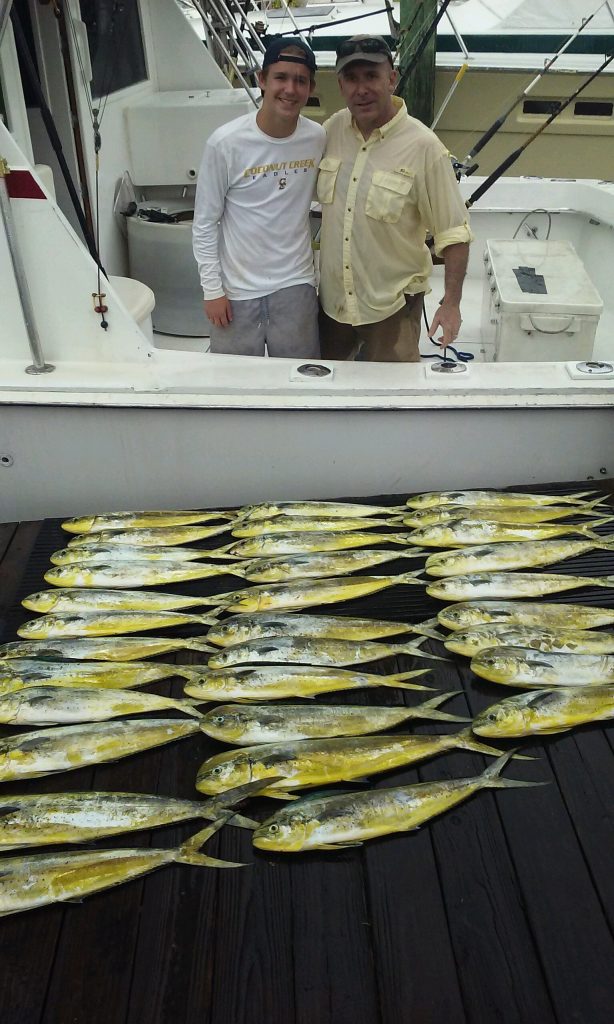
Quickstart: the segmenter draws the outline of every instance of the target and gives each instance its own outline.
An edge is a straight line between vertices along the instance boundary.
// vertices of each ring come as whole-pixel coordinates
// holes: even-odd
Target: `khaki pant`
[[[321,353],[322,359],[339,360],[359,360],[385,362],[392,361],[415,362],[420,361],[419,342],[424,295],[406,296],[406,305],[390,317],[376,323],[354,326],[336,321],[320,310],[319,318]]]

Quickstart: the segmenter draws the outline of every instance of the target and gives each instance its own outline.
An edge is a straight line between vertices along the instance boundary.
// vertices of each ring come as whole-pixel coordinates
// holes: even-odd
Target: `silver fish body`
[[[26,622],[17,629],[17,634],[26,639],[44,639],[63,636],[68,638],[106,636],[144,631],[159,628],[167,628],[187,624],[208,625],[212,620],[205,616],[172,611],[164,612],[142,611],[136,612],[121,611],[117,612],[102,612],[79,615],[46,615]]]
[[[360,517],[326,517],[322,518],[306,516],[276,516],[270,519],[236,522],[231,525],[232,536],[239,538],[255,537],[277,533],[300,532],[346,532],[366,530],[379,526],[388,526],[401,522],[401,518],[397,516],[392,516],[387,519]]]
[[[598,498],[582,507],[571,505],[557,506],[553,505],[519,506],[466,506],[450,504],[439,505],[422,509],[408,510],[403,517],[404,525],[414,528],[448,523],[458,519],[486,520],[509,523],[541,523],[573,516],[597,516],[594,507],[603,500]]]
[[[327,518],[367,517],[380,514],[385,515],[391,515],[402,511],[404,506],[382,506],[348,502],[316,501],[287,501],[283,502],[261,503],[242,507],[236,513],[239,518],[246,520],[255,520],[268,519],[278,516]]]
[[[529,626],[512,626],[505,622],[499,623],[494,622],[475,626],[462,631],[458,631],[447,637],[444,643],[447,650],[472,657],[485,649],[499,646],[529,648],[536,651],[570,654],[614,654],[614,632],[608,632],[573,629],[545,629]]]
[[[85,516],[72,518],[63,522],[61,527],[67,532],[77,534],[96,534],[106,530],[155,527],[184,526],[206,522],[211,520],[230,519],[234,518],[234,514],[225,512],[211,512],[159,510],[151,511],[117,512],[100,515]]]
[[[256,665],[261,663],[296,664],[332,667],[341,667],[369,662],[394,655],[401,654],[438,660],[437,656],[421,652],[418,645],[427,638],[422,637],[411,644],[391,644],[366,641],[333,640],[283,636],[271,639],[250,641],[215,652],[209,659],[208,668],[221,669],[241,664]]]
[[[282,809],[262,824],[253,834],[253,846],[267,851],[292,853],[310,850],[333,850],[362,844],[366,840],[389,834],[413,830],[432,818],[456,806],[483,788],[503,788],[528,787],[541,784],[500,778],[500,773],[511,756],[511,752],[503,755],[478,776],[444,780],[391,788],[378,788],[367,791],[302,800]]]
[[[614,624],[614,609],[578,604],[533,602],[522,601],[469,600],[448,606],[438,612],[437,619],[442,625],[451,630],[463,630],[484,623],[504,623],[511,626],[545,627],[551,629],[593,629],[601,626]]]
[[[169,698],[150,693],[136,692],[126,689],[104,688],[96,689],[77,687],[47,686],[27,686],[16,691],[0,695],[0,723],[8,725],[68,725],[76,723],[99,722],[130,715],[161,711],[179,711],[200,719],[200,714],[189,701]]]
[[[528,568],[552,564],[590,550],[614,550],[614,539],[605,537],[600,540],[548,540],[529,542],[515,542],[473,546],[435,553],[427,558],[425,566],[427,574],[434,576],[448,576],[469,573]]]
[[[110,543],[122,545],[165,546],[181,545],[229,532],[232,528],[233,523],[225,523],[221,525],[206,526],[147,527],[141,529],[103,530],[96,535],[100,543]],[[67,543],[69,547],[77,547],[89,544],[91,535],[77,535]]]
[[[298,636],[327,639],[354,640],[366,640],[398,635],[402,633],[420,633],[420,627],[398,622],[346,616],[272,613],[261,612],[250,614],[239,614],[228,618],[210,627],[206,637],[208,642],[224,647],[232,646],[249,641],[284,636]]]
[[[376,687],[380,686],[405,689],[428,690],[433,688],[409,681],[422,676],[429,670],[421,669],[407,672],[384,675],[340,669],[299,666],[283,666],[269,665],[253,668],[248,666],[232,669],[204,672],[197,678],[189,681],[183,689],[187,696],[204,701],[258,702],[293,697],[310,698],[324,693]]]
[[[382,549],[375,550],[359,549],[346,551],[325,553],[308,553],[257,559],[243,564],[240,574],[250,581],[258,583],[279,582],[295,579],[317,577],[333,577],[367,569],[380,564],[398,559],[414,559],[421,553],[419,549],[401,552]]]
[[[200,766],[197,774],[196,789],[207,794],[217,794],[232,785],[238,785],[250,781],[272,782],[260,792],[266,795],[283,798],[293,789],[351,780],[415,763],[440,753],[457,748],[497,755],[502,751],[482,745],[472,737],[470,728],[454,734],[426,735],[382,735],[333,738],[265,744],[239,748],[211,757]]]
[[[594,539],[600,536],[591,528],[611,521],[611,517],[596,520],[590,524],[511,523],[481,519],[457,519],[448,523],[426,526],[413,530],[409,537],[411,543],[427,547],[459,548],[467,545],[492,544],[520,541],[538,541],[573,534],[579,534]]]
[[[72,587],[45,590],[30,595],[22,600],[22,605],[28,609],[44,613],[71,613],[113,611],[141,611],[150,610],[157,611],[176,610],[197,606],[202,603],[199,598],[165,593],[136,590],[111,590]]]
[[[431,596],[444,600],[470,601],[475,599],[536,597],[583,587],[596,586],[608,588],[614,588],[614,576],[591,577],[552,573],[539,573],[492,571],[468,573],[443,577],[427,584],[426,592]]]
[[[188,650],[206,652],[211,649],[202,638],[132,637],[111,636],[106,637],[52,638],[38,641],[34,640],[11,642],[0,645],[0,662],[26,658],[85,660],[108,662],[127,662],[165,654],[179,650]]]
[[[75,769],[83,766],[111,761],[199,733],[199,723],[191,719],[136,719],[124,722],[115,721],[90,724],[52,727],[0,739],[0,782],[39,777],[52,773]]]
[[[435,719],[457,722],[466,722],[470,719],[440,712],[436,708],[455,694],[446,693],[432,698],[414,707],[397,706],[307,705],[274,704],[256,705],[224,705],[216,707],[203,716],[201,727],[207,735],[227,743],[242,745],[292,741],[302,739],[361,735],[382,731],[413,719]]]
[[[565,687],[533,691],[512,696],[486,708],[475,718],[472,728],[479,735],[496,738],[519,737],[530,735],[547,735],[566,731],[576,726],[596,721],[606,721],[614,718],[614,686],[599,686],[595,687]]]
[[[104,543],[92,540],[77,547],[67,547],[54,552],[49,558],[53,565],[61,566],[76,563],[84,564],[89,563],[106,564],[118,561],[127,562],[159,561],[172,563],[223,558],[227,558],[224,549],[205,550],[178,546],[168,546],[150,547],[135,545]]]
[[[335,551],[368,547],[378,544],[393,544],[407,546],[409,542],[407,534],[370,532],[364,529],[348,531],[315,531],[274,533],[244,538],[230,545],[224,550],[233,558],[270,557],[281,555],[298,554],[314,552]]]
[[[190,669],[180,665],[131,661],[127,662],[55,661],[31,658],[17,658],[0,661],[0,693],[27,686],[78,686],[94,688],[106,687],[126,689],[145,685],[175,676],[191,677]]]
[[[115,560],[108,563],[79,562],[60,566],[54,566],[44,574],[45,581],[55,586],[64,587],[103,588],[129,588],[164,585],[232,573],[227,563],[179,562],[147,560],[140,562]]]
[[[407,506],[411,508],[431,508],[435,506],[454,504],[470,506],[494,506],[504,507],[563,504],[580,505],[587,504],[582,500],[588,497],[594,497],[595,491],[580,492],[570,495],[559,495],[553,496],[544,494],[504,491],[474,490],[460,491],[449,491],[427,492],[409,497],[406,502]]]
[[[520,647],[499,646],[482,650],[472,658],[471,667],[475,674],[490,681],[513,686],[539,688],[546,686],[594,686],[614,683],[614,656],[538,651]]]
[[[292,610],[327,604],[333,604],[372,594],[389,587],[403,584],[420,585],[421,581],[413,573],[404,573],[397,576],[353,576],[308,580],[274,584],[267,584],[216,595],[209,599],[210,603],[228,611],[239,612],[255,612],[276,609]]]

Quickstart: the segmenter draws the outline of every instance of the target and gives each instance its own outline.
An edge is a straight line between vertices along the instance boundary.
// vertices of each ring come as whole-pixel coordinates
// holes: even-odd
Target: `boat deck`
[[[175,866],[85,900],[82,905],[58,905],[10,917],[0,923],[0,1019],[3,1024],[159,1024],[553,1024],[611,1024],[614,995],[614,820],[612,796],[614,726],[594,725],[522,747],[539,760],[511,763],[504,772],[509,777],[546,781],[549,785],[529,790],[487,791],[412,834],[376,840],[357,850],[284,857],[252,851],[247,831],[227,827],[207,845],[211,854],[252,864],[234,872]],[[93,789],[153,792],[192,797],[197,766],[220,745],[201,735],[118,763],[3,788],[3,793]],[[20,622],[33,616],[18,604],[24,595],[41,588],[51,552],[66,542],[56,521],[0,525],[0,642],[11,641]],[[472,713],[501,696],[503,690],[477,680],[460,660],[430,663],[434,688],[465,691],[445,706],[456,714]],[[348,613],[414,620],[431,616],[437,605],[418,587],[399,587],[342,609]],[[477,753],[452,752],[414,770],[399,771],[378,785],[478,774],[486,763]],[[201,826],[188,824],[106,841],[105,846],[176,845]],[[614,571],[614,554],[595,552],[566,563],[563,571],[596,574]],[[355,695],[354,701],[420,703],[421,694],[389,690]],[[614,591],[594,589],[560,595],[558,599],[614,606]],[[225,579],[174,586],[174,592],[219,593],[234,586]],[[406,655],[373,665],[375,672],[415,667]],[[273,804],[263,799],[249,806],[257,817]],[[439,731],[435,722],[416,726],[419,732]],[[393,571],[409,568],[405,561],[390,563]]]

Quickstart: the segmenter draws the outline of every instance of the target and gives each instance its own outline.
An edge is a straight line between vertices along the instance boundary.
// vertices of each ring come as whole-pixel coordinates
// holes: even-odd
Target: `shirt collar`
[[[384,139],[390,132],[395,130],[401,122],[408,116],[405,103],[400,97],[392,96],[392,102],[396,112],[392,118],[382,126],[373,130],[370,137],[376,139]],[[353,131],[364,141],[363,137],[356,125],[354,120],[350,115],[350,123]]]

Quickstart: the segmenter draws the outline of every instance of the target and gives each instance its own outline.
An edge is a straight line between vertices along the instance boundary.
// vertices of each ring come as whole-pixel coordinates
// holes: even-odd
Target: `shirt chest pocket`
[[[413,184],[413,175],[408,172],[398,172],[375,170],[373,174],[371,184],[368,191],[365,210],[368,217],[386,223],[396,223],[400,217]]]
[[[333,202],[335,187],[341,163],[340,158],[328,157],[324,156],[319,164],[319,171],[316,189],[318,201],[324,204],[329,204]]]

